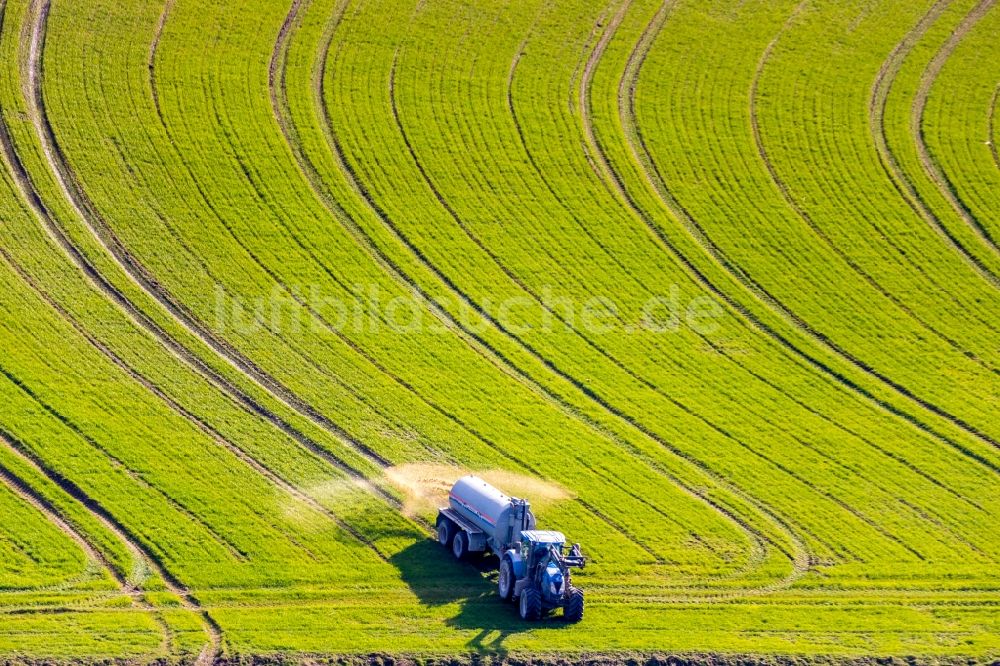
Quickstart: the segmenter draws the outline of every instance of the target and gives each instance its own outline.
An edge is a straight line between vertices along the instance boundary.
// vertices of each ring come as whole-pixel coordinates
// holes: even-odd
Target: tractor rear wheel
[[[514,589],[515,577],[513,565],[510,557],[506,556],[502,560],[499,571],[498,586],[499,597],[504,601],[509,602],[512,598]]]
[[[451,520],[442,516],[438,518],[437,525],[437,535],[439,543],[443,546],[447,548],[451,546],[454,535],[454,526]]]
[[[571,587],[568,593],[568,597],[564,609],[564,619],[569,622],[576,623],[582,620],[584,612],[584,595],[583,591],[575,587]]]
[[[465,532],[459,530],[453,537],[452,546],[452,550],[454,557],[458,560],[464,559],[468,552],[468,538]]]
[[[528,621],[536,621],[541,618],[542,610],[542,602],[540,594],[536,589],[528,588],[521,593],[519,610],[521,618]]]

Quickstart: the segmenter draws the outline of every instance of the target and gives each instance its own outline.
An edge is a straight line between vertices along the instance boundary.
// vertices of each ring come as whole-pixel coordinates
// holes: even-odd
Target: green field
[[[994,663],[1000,653],[1000,6],[982,0],[0,0],[0,662],[365,659],[367,655],[464,661],[575,658],[614,662],[677,654],[701,662],[847,661],[891,657],[943,663]],[[472,471],[532,500],[541,526],[565,532],[591,560],[574,580],[588,595],[585,621],[525,623],[495,595],[496,559],[456,563],[431,537],[436,506],[449,482]]]

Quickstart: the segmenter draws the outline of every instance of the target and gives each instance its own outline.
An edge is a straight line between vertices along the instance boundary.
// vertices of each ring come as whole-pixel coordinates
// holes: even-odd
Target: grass
[[[975,3],[831,2],[730,3],[562,0],[555,2],[341,0],[247,3],[5,0],[0,27],[0,215],[0,397],[0,506],[0,655],[14,659],[174,658],[388,654],[425,656],[654,653],[996,659],[1000,492],[997,275],[990,136],[996,81],[984,67],[997,12],[977,16]],[[570,490],[568,499],[538,503],[540,523],[567,532],[592,559],[578,580],[589,596],[584,624],[527,626],[495,599],[490,563],[454,564],[428,537],[434,510],[392,483],[391,468],[411,463],[515,472]],[[712,315],[664,333],[643,325],[650,299],[673,296]],[[394,301],[422,323],[403,332]]]

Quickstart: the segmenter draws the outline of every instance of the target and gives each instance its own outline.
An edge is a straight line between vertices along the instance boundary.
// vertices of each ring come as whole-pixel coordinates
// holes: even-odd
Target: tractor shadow
[[[502,602],[496,592],[498,562],[496,557],[471,554],[466,561],[456,562],[449,552],[434,540],[421,539],[389,559],[399,571],[402,579],[424,605],[432,607],[458,604],[460,609],[457,615],[445,621],[448,626],[461,630],[478,632],[467,644],[471,651],[502,655],[508,654],[503,642],[510,636],[534,629],[567,626],[558,618],[552,618],[536,623],[527,623],[519,617],[516,604]]]

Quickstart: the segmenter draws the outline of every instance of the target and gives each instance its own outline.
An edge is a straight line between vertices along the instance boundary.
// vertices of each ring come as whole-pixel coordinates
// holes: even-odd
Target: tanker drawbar
[[[491,552],[500,559],[498,590],[502,601],[517,601],[521,617],[527,620],[537,620],[561,607],[566,621],[577,622],[583,618],[584,592],[572,584],[572,569],[585,567],[586,562],[577,543],[567,553],[565,539],[561,532],[536,530],[536,522],[527,500],[507,496],[478,477],[467,476],[457,480],[449,494],[449,505],[440,509],[436,525],[438,539],[442,546],[451,550],[456,559],[463,559],[471,552]]]

